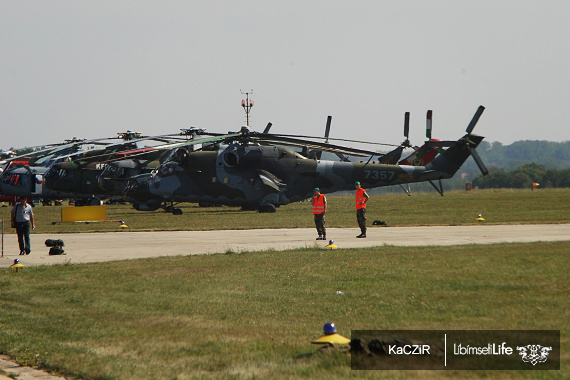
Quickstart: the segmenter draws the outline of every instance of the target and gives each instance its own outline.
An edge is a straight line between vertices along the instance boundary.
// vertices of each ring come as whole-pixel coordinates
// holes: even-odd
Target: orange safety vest
[[[364,194],[366,191],[365,189],[361,188],[358,190],[356,190],[356,194],[355,201],[356,209],[365,209],[366,207],[365,199]]]
[[[322,193],[318,196],[313,196],[313,214],[321,214],[325,212],[325,197]]]

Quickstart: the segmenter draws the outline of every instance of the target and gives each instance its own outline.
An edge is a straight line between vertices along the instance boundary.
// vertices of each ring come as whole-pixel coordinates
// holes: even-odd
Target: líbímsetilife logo
[[[517,346],[517,349],[522,357],[523,362],[529,362],[533,364],[533,366],[538,363],[542,363],[546,361],[549,354],[553,347],[547,347],[539,345],[527,345],[521,347]]]

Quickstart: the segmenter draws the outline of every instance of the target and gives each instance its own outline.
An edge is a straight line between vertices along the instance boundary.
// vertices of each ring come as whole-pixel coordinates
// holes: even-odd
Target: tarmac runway
[[[86,263],[166,256],[221,253],[231,250],[235,252],[270,249],[281,250],[303,247],[325,246],[329,241],[315,241],[316,233],[314,228],[308,229],[278,229],[191,231],[133,232],[125,231],[105,233],[57,234],[32,234],[32,254],[20,257],[16,235],[5,235],[3,245],[3,257],[0,257],[0,268],[8,268],[17,257],[25,266],[68,263]],[[327,239],[332,239],[341,248],[358,248],[387,245],[402,246],[442,246],[466,244],[487,244],[507,242],[570,241],[570,224],[544,224],[540,225],[485,225],[451,226],[397,227],[369,227],[367,239],[356,239],[359,229],[327,229]],[[44,246],[45,239],[63,239],[66,255],[58,256],[48,256],[49,248]]]

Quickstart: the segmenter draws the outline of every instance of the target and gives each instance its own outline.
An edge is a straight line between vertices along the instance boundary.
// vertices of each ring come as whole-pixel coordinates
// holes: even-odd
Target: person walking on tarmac
[[[317,240],[326,240],[326,235],[325,222],[324,217],[326,212],[327,206],[326,196],[320,193],[320,190],[317,186],[314,190],[312,201],[312,206],[314,217],[315,224],[318,234]]]
[[[357,221],[360,229],[361,229],[361,234],[355,237],[360,238],[366,238],[366,229],[367,231],[366,222],[366,202],[368,201],[369,197],[365,189],[361,188],[361,184],[357,181],[355,184],[356,190],[355,201]]]
[[[12,227],[16,228],[16,229],[20,251],[20,255],[29,255],[31,251],[30,236],[30,229],[35,229],[35,223],[32,208],[27,202],[27,198],[24,196],[20,196],[18,204],[17,202],[11,211],[11,219]]]

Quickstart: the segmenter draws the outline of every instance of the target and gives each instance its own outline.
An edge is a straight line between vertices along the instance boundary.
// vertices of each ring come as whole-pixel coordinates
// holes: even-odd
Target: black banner
[[[560,330],[382,330],[353,330],[350,343],[351,359],[351,369],[356,370],[560,370]]]

